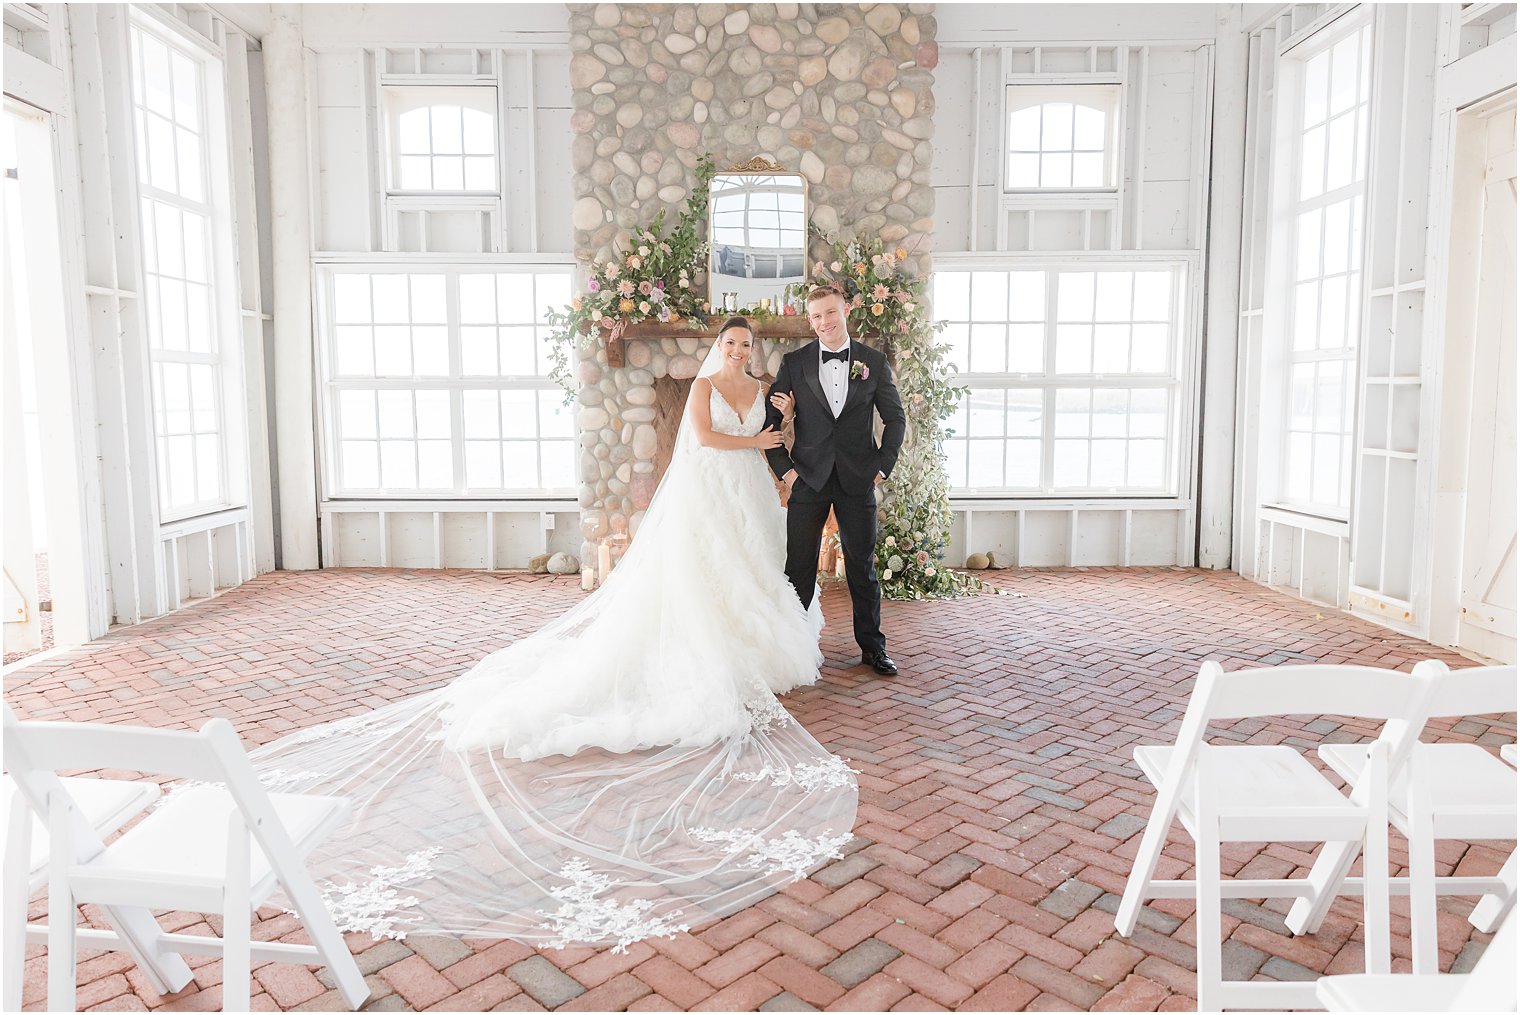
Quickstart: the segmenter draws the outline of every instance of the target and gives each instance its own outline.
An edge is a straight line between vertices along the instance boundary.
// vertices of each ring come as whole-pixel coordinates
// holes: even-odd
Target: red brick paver
[[[992,580],[1023,596],[883,606],[884,628],[903,675],[887,681],[853,664],[847,593],[833,582],[824,589],[826,667],[818,685],[788,695],[786,705],[820,741],[861,770],[860,817],[849,855],[752,908],[678,938],[641,943],[623,957],[588,949],[539,951],[511,942],[430,938],[380,942],[349,935],[377,1009],[737,1010],[816,1008],[832,1010],[1017,1009],[1185,1010],[1192,1007],[1194,920],[1185,899],[1148,906],[1133,938],[1117,938],[1111,919],[1154,794],[1129,759],[1133,746],[1173,738],[1201,659],[1216,658],[1229,668],[1320,660],[1408,668],[1421,658],[1461,659],[1390,631],[1264,589],[1229,573],[1174,569],[996,572]],[[271,574],[175,615],[139,625],[6,678],[6,698],[24,717],[190,727],[223,715],[253,744],[438,686],[581,599],[575,579],[439,571],[357,570]],[[1360,968],[1359,902],[1339,900],[1318,935],[1291,939],[1280,924],[1286,904],[1227,901],[1225,969],[1264,979]],[[81,952],[79,1003],[116,1009],[199,1010],[220,1006],[220,962],[195,959],[196,985],[161,999],[123,956]],[[326,972],[265,965],[253,980],[253,1008],[341,1009]],[[1371,736],[1375,723],[1308,717],[1236,723],[1225,735],[1297,746]],[[1222,861],[1227,875],[1300,876],[1314,857],[1292,846],[1229,845]],[[1469,964],[1484,941],[1462,919],[1471,900],[1441,900],[1441,962]],[[1439,867],[1476,875],[1496,872],[1509,845],[1441,843]],[[1440,738],[1493,745],[1515,739],[1513,716],[1436,725]],[[26,1006],[42,1008],[46,983],[41,949],[28,949]],[[1192,845],[1176,831],[1160,864],[1166,876],[1187,876]],[[265,909],[255,937],[302,940],[293,918]],[[1394,900],[1395,954],[1407,969],[1407,906]],[[204,934],[221,923],[192,914],[166,914],[164,925]]]

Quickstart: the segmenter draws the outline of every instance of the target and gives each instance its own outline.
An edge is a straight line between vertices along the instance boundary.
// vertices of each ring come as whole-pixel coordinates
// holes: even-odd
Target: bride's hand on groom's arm
[[[790,392],[777,392],[770,395],[770,403],[781,415],[783,424],[791,422],[794,416],[795,398]]]
[[[778,428],[768,427],[759,432],[753,439],[755,447],[761,450],[766,450],[779,447],[783,445],[783,436]]]

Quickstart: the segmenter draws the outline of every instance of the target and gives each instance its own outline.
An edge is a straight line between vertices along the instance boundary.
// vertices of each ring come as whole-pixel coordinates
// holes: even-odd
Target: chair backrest
[[[88,723],[20,722],[8,704],[4,705],[4,758],[7,768],[14,773],[19,769],[58,770],[88,770],[115,768],[207,782],[224,782],[220,761],[208,735],[217,723],[237,740],[226,720],[212,720],[198,733]]]
[[[1335,665],[1285,666],[1226,672],[1212,659],[1203,663],[1192,693],[1160,793],[1168,812],[1174,809],[1184,782],[1205,742],[1211,720],[1296,715],[1344,715],[1385,720],[1385,728],[1397,721],[1417,737],[1425,707],[1440,671],[1421,662],[1413,673],[1364,667]]]
[[[1512,910],[1497,930],[1490,943],[1460,987],[1448,1011],[1515,1011],[1517,1006],[1517,990],[1514,969],[1515,956],[1520,945],[1520,925]]]
[[[248,829],[265,852],[272,868],[289,893],[296,884],[310,885],[310,879],[262,784],[258,779],[234,729],[225,719],[212,718],[196,733],[82,723],[20,722],[7,703],[3,711],[4,736],[3,751],[5,766],[33,810],[46,823],[49,819],[49,799],[68,794],[55,772],[60,769],[124,769],[225,785]],[[82,812],[75,806],[74,840],[77,859],[87,861],[103,848],[100,838],[83,820]]]
[[[1437,675],[1434,669],[1423,663],[1412,673],[1369,667],[1342,665],[1285,666],[1225,672],[1215,662],[1204,663],[1193,695],[1207,720],[1296,715],[1341,715],[1387,720],[1418,719],[1430,694]]]
[[[1517,689],[1517,668],[1513,665],[1468,667],[1448,672],[1440,682],[1427,709],[1427,715],[1434,717],[1471,716],[1515,712],[1520,694]]]

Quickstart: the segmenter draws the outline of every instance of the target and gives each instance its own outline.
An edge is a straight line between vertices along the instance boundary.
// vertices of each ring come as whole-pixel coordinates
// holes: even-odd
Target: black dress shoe
[[[878,654],[864,655],[862,661],[873,669],[878,675],[887,676],[895,676],[899,673],[895,662],[884,652]]]

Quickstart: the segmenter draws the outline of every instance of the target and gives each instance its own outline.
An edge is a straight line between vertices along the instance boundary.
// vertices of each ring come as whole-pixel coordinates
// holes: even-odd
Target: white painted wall
[[[506,181],[499,201],[492,201],[486,249],[462,241],[480,236],[480,229],[437,230],[427,254],[462,260],[563,263],[572,257],[568,11],[563,5],[397,4],[308,6],[303,10],[312,140],[313,222],[312,252],[326,262],[411,262],[419,256],[415,228],[397,228],[386,198],[378,92],[382,73],[388,82],[427,81],[429,73],[462,73],[496,86],[503,97],[501,145]],[[458,502],[334,501],[319,497],[323,566],[387,566],[521,568],[541,552],[575,552],[579,544],[578,509],[573,499],[527,502]],[[459,214],[433,213],[434,224],[457,224]],[[439,236],[460,236],[458,245],[438,245]],[[323,454],[319,435],[312,434],[313,452]]]
[[[249,476],[268,471],[268,458],[255,410],[245,419],[239,390],[224,390],[226,404],[240,408],[226,423],[236,504],[213,514],[162,525],[157,507],[153,418],[142,313],[136,164],[131,116],[126,5],[10,5],[6,7],[5,91],[50,114],[58,200],[29,230],[57,241],[63,288],[46,308],[56,318],[47,331],[67,339],[48,346],[55,373],[65,380],[55,395],[68,401],[68,427],[54,436],[72,442],[74,455],[54,455],[53,470],[71,468],[64,480],[78,492],[75,508],[50,505],[53,581],[83,583],[79,618],[69,617],[59,641],[98,637],[112,624],[132,623],[177,609],[186,599],[207,596],[272,567],[272,521],[267,497],[249,496]],[[219,236],[218,279],[227,300],[216,308],[234,376],[243,376],[240,352],[263,353],[249,344],[237,348],[241,330],[256,335],[263,313],[257,278],[259,238],[246,155],[219,199],[230,209],[231,235]],[[245,89],[247,39],[234,25],[208,11],[144,5],[141,16],[178,22],[222,59],[226,122],[227,155],[252,149],[252,123]]]
[[[1271,128],[1277,71],[1283,52],[1318,33],[1343,11],[1335,5],[1295,5],[1250,12],[1250,113],[1242,258],[1235,547],[1236,567],[1248,577],[1443,644],[1459,645],[1461,582],[1464,525],[1471,403],[1466,394],[1471,370],[1470,293],[1462,294],[1476,267],[1459,267],[1475,248],[1467,220],[1471,167],[1458,169],[1459,119],[1466,108],[1516,86],[1514,4],[1377,5],[1373,10],[1376,71],[1361,344],[1355,485],[1349,522],[1315,518],[1272,505],[1280,392],[1272,380],[1274,305],[1262,282],[1273,237],[1270,176],[1275,156]],[[1383,478],[1398,472],[1398,486]]]
[[[1116,252],[1169,251],[1195,262],[1187,300],[1187,329],[1198,358],[1206,331],[1203,317],[1212,145],[1216,142],[1213,103],[1216,8],[1205,5],[1090,6],[1077,11],[1052,5],[943,5],[937,9],[941,47],[935,87],[936,258],[940,264],[1009,251],[1035,251],[1063,265]],[[1190,369],[1189,420],[1183,439],[1183,483],[1176,498],[1121,498],[1067,502],[953,499],[957,519],[948,556],[957,564],[968,552],[1003,551],[1023,565],[1195,564],[1196,546],[1199,373]],[[1107,74],[1124,82],[1119,193],[1111,197],[1050,200],[1004,197],[1001,191],[1003,93],[1008,74]],[[1227,457],[1202,478],[1225,504],[1221,549],[1209,555],[1210,566],[1228,565],[1230,464]],[[1238,186],[1242,122],[1231,116],[1224,150]],[[1234,328],[1206,332],[1232,355]],[[1234,407],[1227,403],[1220,413],[1232,423]]]
[[[1057,4],[988,4],[958,3],[935,5],[940,47],[1008,43],[1025,45],[1074,41],[1085,45],[1099,42],[1138,43],[1172,40],[1213,41],[1215,34],[1216,7],[1228,5],[1200,4],[1085,4],[1077,6]]]

